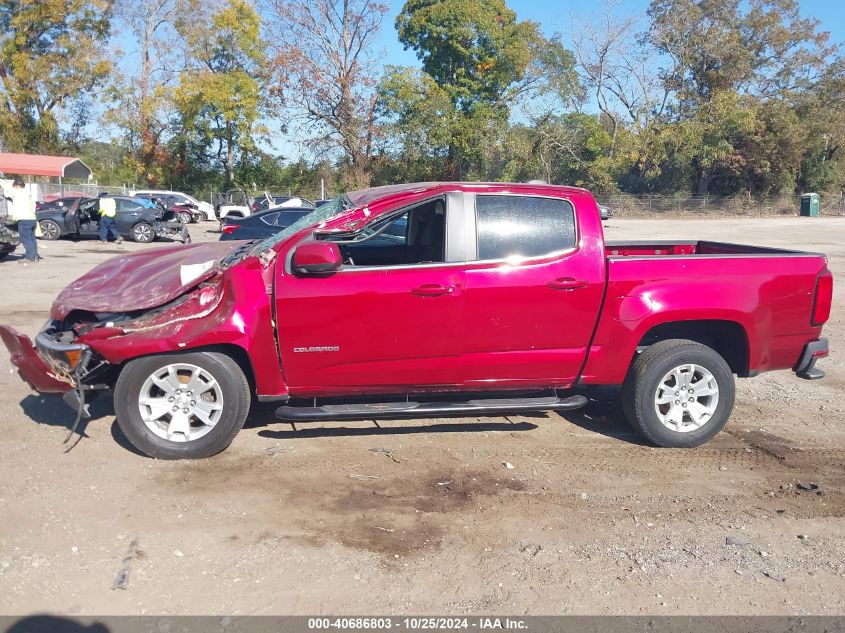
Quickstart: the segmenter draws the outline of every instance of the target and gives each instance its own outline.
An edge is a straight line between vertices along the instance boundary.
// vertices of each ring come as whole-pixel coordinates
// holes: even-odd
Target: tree
[[[347,169],[347,185],[353,188],[369,186],[378,133],[376,118],[376,96],[377,71],[375,43],[387,6],[371,0],[270,0],[270,40],[275,52],[273,59],[274,83],[272,93],[284,111],[287,124],[302,124],[310,137],[310,145],[317,155],[338,150],[342,152]]]
[[[545,89],[563,92],[574,61],[558,39],[544,39],[536,22],[517,21],[515,12],[508,8],[504,0],[407,0],[396,21],[400,41],[405,47],[415,49],[426,77],[419,77],[397,70],[388,79],[385,103],[398,107],[398,120],[410,123],[409,114],[427,109],[438,111],[438,127],[446,126],[447,137],[445,173],[448,177],[461,179],[471,172],[472,164],[480,161],[488,146],[491,136],[499,136],[506,130],[511,106],[522,96]],[[411,103],[403,105],[395,100],[399,94],[413,95],[415,81],[420,83],[432,100],[430,104]],[[411,82],[402,88],[398,82],[402,80]]]
[[[211,17],[210,26],[188,15],[177,23],[177,29],[186,41],[186,67],[181,73],[174,95],[178,118],[177,128],[180,139],[176,139],[180,163],[184,166],[189,153],[210,151],[223,168],[227,188],[234,182],[236,164],[243,154],[254,150],[256,137],[264,128],[258,124],[264,107],[265,59],[263,41],[260,34],[261,19],[255,9],[245,0],[228,0]]]
[[[172,52],[172,42],[176,34],[172,27],[180,9],[190,10],[190,5],[178,0],[117,0],[114,11],[121,22],[134,38],[138,48],[138,73],[127,82],[118,82],[114,92],[117,106],[111,109],[107,118],[125,131],[131,153],[127,160],[133,170],[149,185],[154,185],[164,177],[164,169],[169,157],[163,145],[163,137],[167,130],[171,104],[168,92],[169,74],[165,58]]]
[[[107,0],[54,0],[47,2],[9,0],[0,4],[0,137],[8,150],[43,152],[58,151],[61,145],[60,130],[62,111],[76,101],[81,101],[105,80],[111,69],[111,52],[108,48],[111,3]]]
[[[660,72],[665,88],[676,95],[676,102],[667,112],[675,121],[691,130],[693,138],[700,142],[689,148],[696,193],[706,194],[720,163],[734,153],[740,129],[750,121],[748,102],[742,97],[752,97],[760,101],[785,97],[812,85],[824,71],[828,58],[836,49],[827,45],[828,34],[818,31],[818,21],[800,18],[797,1],[787,0],[652,0],[648,13],[651,23],[647,35],[648,41],[672,62]]]

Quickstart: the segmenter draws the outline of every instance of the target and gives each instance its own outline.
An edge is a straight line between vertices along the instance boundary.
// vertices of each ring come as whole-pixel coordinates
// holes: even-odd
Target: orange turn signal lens
[[[79,361],[81,354],[81,350],[71,350],[66,352],[66,355],[69,362],[71,368],[75,368]]]

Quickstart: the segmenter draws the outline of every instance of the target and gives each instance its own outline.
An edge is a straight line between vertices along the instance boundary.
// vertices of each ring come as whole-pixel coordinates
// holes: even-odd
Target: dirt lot
[[[226,453],[202,462],[158,462],[131,452],[116,427],[110,397],[97,400],[85,439],[67,455],[61,443],[73,414],[59,400],[35,396],[11,371],[5,350],[0,357],[0,613],[130,614],[503,613],[556,614],[842,614],[845,610],[845,428],[845,219],[614,220],[605,229],[610,239],[709,238],[826,251],[838,280],[832,319],[826,328],[834,356],[822,363],[828,379],[810,384],[785,371],[740,381],[732,423],[711,444],[696,450],[655,449],[643,444],[629,429],[612,398],[574,413],[490,418],[301,425],[275,424],[269,406],[254,409],[246,428]],[[54,295],[72,279],[114,254],[149,246],[62,242],[41,244],[44,262],[33,266],[4,261],[0,320],[33,335],[40,328]],[[128,553],[130,572],[126,590],[111,589]],[[214,240],[218,235],[194,228],[195,238]],[[797,483],[819,485],[819,493],[799,490]]]

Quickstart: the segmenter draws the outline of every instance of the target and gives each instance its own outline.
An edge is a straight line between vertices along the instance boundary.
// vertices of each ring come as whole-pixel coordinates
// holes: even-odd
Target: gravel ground
[[[225,454],[199,462],[158,462],[133,453],[116,428],[111,398],[97,399],[83,440],[68,454],[61,443],[73,415],[59,399],[35,396],[12,372],[6,353],[0,355],[0,613],[116,614],[517,613],[534,614],[842,614],[845,609],[845,528],[843,521],[845,387],[843,285],[845,277],[845,218],[795,219],[613,220],[605,227],[609,239],[717,239],[824,251],[837,278],[833,315],[826,329],[833,355],[821,364],[828,378],[810,384],[785,371],[739,381],[736,410],[727,429],[708,445],[694,450],[657,449],[644,444],[627,426],[613,397],[572,413],[462,419],[293,425],[273,423],[272,407],[255,407],[245,428]],[[1,321],[34,335],[58,290],[114,253],[158,247],[62,241],[40,244],[45,261],[33,266],[4,261]],[[191,228],[196,240],[215,240],[219,236],[205,225]],[[122,570],[125,589],[112,588]]]

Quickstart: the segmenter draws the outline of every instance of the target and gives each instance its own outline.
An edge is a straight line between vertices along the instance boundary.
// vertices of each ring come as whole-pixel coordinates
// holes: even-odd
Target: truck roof
[[[345,195],[351,204],[350,208],[322,222],[315,227],[318,233],[325,234],[355,232],[381,215],[399,207],[412,204],[443,193],[459,191],[482,193],[522,193],[526,195],[565,197],[577,198],[591,195],[586,189],[540,183],[463,182],[422,182],[382,186],[349,192]]]
[[[417,197],[426,197],[442,191],[468,191],[477,192],[481,191],[500,192],[510,191],[537,192],[542,190],[559,195],[583,194],[588,193],[586,189],[577,187],[539,183],[468,182],[444,182],[427,182],[409,183],[381,186],[350,192],[346,195],[356,207],[364,207],[375,201],[391,202],[394,198]]]

